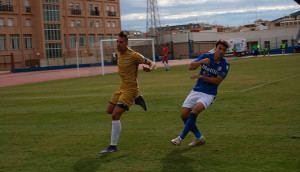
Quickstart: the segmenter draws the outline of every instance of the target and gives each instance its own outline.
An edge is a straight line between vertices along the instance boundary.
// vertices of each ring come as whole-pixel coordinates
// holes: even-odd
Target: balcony
[[[31,13],[31,7],[29,6],[25,6],[26,12],[27,13]]]
[[[90,15],[95,16],[99,16],[100,12],[97,10],[91,10],[90,13]]]
[[[116,12],[112,11],[107,11],[109,17],[110,16],[116,16]]]
[[[11,5],[0,5],[0,12],[6,11],[9,12],[13,12],[13,6]]]
[[[74,15],[81,15],[81,10],[79,9],[71,9],[71,14]]]

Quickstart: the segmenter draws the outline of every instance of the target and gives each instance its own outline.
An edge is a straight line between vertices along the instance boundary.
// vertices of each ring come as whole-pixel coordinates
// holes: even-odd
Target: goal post
[[[148,58],[151,58],[151,55],[153,60],[155,63],[155,48],[154,39],[129,39],[128,42],[128,47],[140,53],[144,56]],[[115,53],[116,49],[116,43],[117,39],[103,39],[105,40],[100,40],[99,45],[101,58],[101,62],[102,74],[103,76],[105,73],[105,59],[109,59],[112,55],[112,53]],[[103,44],[106,43],[106,46]],[[151,48],[151,49],[148,48],[152,47]]]

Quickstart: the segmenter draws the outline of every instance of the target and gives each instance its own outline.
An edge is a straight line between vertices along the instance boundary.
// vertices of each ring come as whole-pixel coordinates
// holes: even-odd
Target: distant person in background
[[[234,46],[232,50],[233,50],[233,55],[236,56],[237,56],[237,49],[235,45]]]
[[[138,84],[137,79],[139,64],[144,64],[142,67],[145,72],[149,72],[155,69],[156,64],[139,53],[134,51],[128,47],[128,39],[127,35],[124,31],[120,31],[117,43],[117,58],[118,72],[120,77],[121,83],[119,89],[114,93],[109,102],[106,111],[109,114],[111,114],[112,120],[111,143],[108,148],[100,152],[102,154],[116,152],[118,151],[117,144],[121,130],[121,124],[120,119],[123,113],[129,110],[130,106],[134,103],[142,106],[145,111],[148,111],[144,100],[142,96],[138,96],[139,88]]]
[[[201,68],[199,74],[194,75],[189,78],[193,79],[197,79],[197,83],[185,100],[182,106],[181,117],[185,125],[185,126],[181,134],[176,138],[171,140],[171,143],[178,146],[189,132],[191,131],[195,134],[195,139],[188,146],[194,146],[205,143],[205,139],[198,129],[196,122],[197,116],[204,110],[213,103],[216,97],[218,87],[221,83],[226,77],[230,67],[230,65],[224,57],[226,51],[230,46],[227,41],[223,40],[219,40],[216,44],[215,53],[209,53],[200,55],[195,61],[190,64],[189,70],[194,70],[200,67]]]
[[[163,52],[164,54],[162,62],[165,66],[166,67],[166,71],[170,70],[169,69],[168,60],[169,55],[168,54],[168,48],[166,44],[164,44]]]
[[[283,42],[281,46],[282,52],[282,54],[285,54],[286,48],[286,44],[284,43]]]
[[[268,48],[264,48],[264,56],[267,55],[269,55]]]
[[[254,56],[257,56],[258,54],[258,49],[257,45],[255,45],[253,46]]]

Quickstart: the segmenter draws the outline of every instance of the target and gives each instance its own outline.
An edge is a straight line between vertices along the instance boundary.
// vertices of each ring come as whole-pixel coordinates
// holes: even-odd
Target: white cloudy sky
[[[211,24],[218,24],[226,26],[238,26],[253,23],[253,21],[257,19],[270,20],[270,21],[300,10],[300,6],[293,0],[157,0],[161,24],[162,26],[171,25],[177,25],[203,22]],[[122,30],[135,30],[146,31],[146,26],[147,0],[120,0]]]

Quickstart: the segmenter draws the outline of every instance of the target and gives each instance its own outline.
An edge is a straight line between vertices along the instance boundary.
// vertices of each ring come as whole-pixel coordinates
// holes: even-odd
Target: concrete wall
[[[234,38],[246,38],[250,50],[251,45],[260,44],[261,49],[265,48],[266,43],[270,42],[270,49],[274,49],[279,48],[283,40],[288,41],[288,46],[296,46],[296,42],[295,40],[300,29],[300,28],[281,28],[279,29],[266,30],[258,31],[236,32],[231,33],[215,32],[196,32],[177,34],[167,34],[163,36],[164,42],[173,42],[174,50],[174,59],[179,58],[184,55],[189,54],[188,40],[190,39],[192,42],[192,49],[194,50],[194,54],[199,54],[205,53],[212,49],[217,40],[222,39],[228,40]]]

